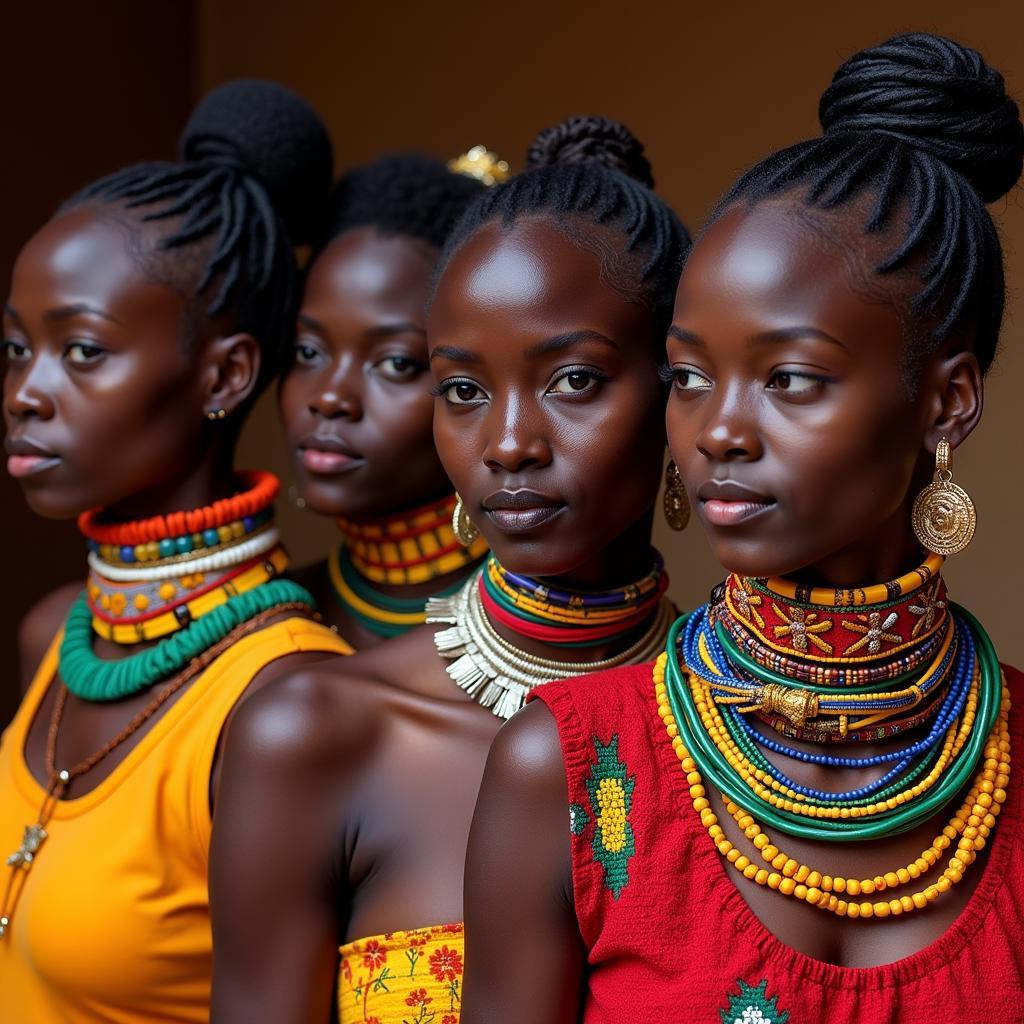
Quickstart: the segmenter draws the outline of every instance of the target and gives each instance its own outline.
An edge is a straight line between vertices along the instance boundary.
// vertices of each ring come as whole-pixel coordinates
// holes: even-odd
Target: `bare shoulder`
[[[491,747],[487,763],[484,786],[505,793],[515,793],[528,799],[541,794],[549,794],[554,790],[561,796],[566,790],[566,779],[558,729],[554,716],[542,701],[538,700],[528,705],[505,724],[498,732]]]
[[[74,582],[60,586],[41,599],[29,610],[20,623],[18,635],[19,672],[22,691],[26,689],[47,649],[64,622],[71,607],[83,589],[82,582]]]

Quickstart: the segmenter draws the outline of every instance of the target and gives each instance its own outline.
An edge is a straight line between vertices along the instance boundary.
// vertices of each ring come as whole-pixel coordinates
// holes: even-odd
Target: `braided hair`
[[[873,270],[882,276],[905,268],[918,276],[911,312],[920,321],[908,342],[909,370],[948,337],[969,328],[974,332],[973,349],[984,372],[994,361],[1005,298],[1002,252],[997,232],[986,205],[1005,195],[1020,178],[1024,156],[1024,133],[1017,105],[1006,93],[1002,76],[974,50],[930,33],[901,34],[851,57],[839,68],[818,104],[823,136],[779,150],[746,172],[727,194],[709,223],[740,199],[752,205],[771,196],[801,191],[805,204],[828,211],[862,198],[869,207],[863,229],[867,233],[892,232],[895,247]]]
[[[358,227],[371,226],[384,236],[403,235],[422,240],[435,249],[440,250],[458,219],[470,203],[484,192],[485,187],[479,180],[451,171],[443,162],[415,153],[385,155],[368,164],[352,169],[339,179],[331,199],[327,237],[321,240],[320,248],[344,232]]]
[[[233,331],[250,333],[259,341],[263,356],[259,384],[264,385],[278,370],[291,344],[298,290],[293,246],[308,241],[323,220],[332,174],[331,145],[322,121],[304,99],[275,82],[239,79],[216,88],[201,101],[187,123],[180,144],[180,162],[144,162],[95,181],[63,205],[62,210],[87,205],[100,207],[131,232],[132,253],[149,275],[181,292],[192,307],[189,318],[228,316]],[[168,227],[154,243],[140,229],[142,224],[167,221]]]
[[[659,336],[670,322],[676,286],[691,238],[671,207],[653,191],[653,175],[642,145],[623,124],[606,118],[577,116],[540,132],[528,150],[526,169],[504,183],[492,187],[468,209],[451,234],[443,250],[434,285],[455,253],[485,224],[497,220],[507,229],[521,217],[547,214],[572,240],[589,248],[588,224],[607,228],[623,236],[623,251],[610,260],[606,247],[595,250],[602,256],[604,277],[623,294],[649,307],[654,312]]]

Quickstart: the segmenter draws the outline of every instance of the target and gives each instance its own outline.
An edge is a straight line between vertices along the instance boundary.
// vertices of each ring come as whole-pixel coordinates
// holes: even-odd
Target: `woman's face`
[[[734,208],[713,224],[691,253],[680,283],[666,351],[674,379],[666,415],[670,448],[719,561],[729,570],[758,577],[811,569],[816,579],[837,584],[861,583],[919,556],[910,528],[910,508],[917,489],[931,474],[925,440],[936,413],[936,395],[925,372],[913,398],[905,381],[903,360],[907,323],[898,310],[907,296],[881,294],[882,281],[869,271],[875,259],[856,216],[814,214],[830,228],[823,231],[795,200]]]
[[[188,475],[201,453],[205,396],[202,370],[184,338],[184,301],[175,290],[146,276],[130,253],[127,229],[100,210],[81,206],[55,218],[31,238],[16,260],[4,316],[4,409],[8,471],[18,479],[34,512],[51,518],[67,518],[94,507],[134,503],[144,507],[171,483]]]
[[[599,558],[618,536],[648,513],[657,493],[664,448],[663,421],[664,390],[657,376],[658,351],[651,312],[604,281],[599,256],[571,242],[544,217],[523,218],[509,230],[493,223],[484,226],[455,254],[439,282],[428,320],[432,373],[438,395],[433,426],[438,452],[471,517],[501,562],[514,571],[535,575],[568,574]],[[605,244],[618,244],[618,236],[608,233]]]
[[[300,492],[311,509],[327,516],[355,516],[385,513],[421,504],[451,490],[435,451],[432,433],[433,400],[427,355],[424,307],[437,251],[409,236],[382,236],[372,227],[351,229],[333,240],[310,267],[300,312],[293,362],[280,383],[279,404]]]

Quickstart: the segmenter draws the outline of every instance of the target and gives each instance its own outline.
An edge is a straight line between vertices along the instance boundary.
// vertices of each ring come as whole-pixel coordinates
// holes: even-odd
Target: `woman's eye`
[[[315,362],[319,354],[318,349],[313,345],[299,341],[295,343],[294,352],[294,358],[296,363],[307,365]]]
[[[817,376],[789,371],[779,371],[774,373],[767,384],[767,388],[793,395],[806,395],[821,389],[825,382],[822,378]]]
[[[14,339],[4,339],[0,348],[0,353],[7,362],[23,361],[29,358],[30,351],[27,345]]]
[[[441,395],[449,404],[469,404],[481,400],[484,396],[483,391],[475,383],[465,380],[445,382],[437,389],[436,393]]]
[[[104,354],[104,350],[99,346],[83,341],[70,342],[66,348],[66,356],[68,361],[76,365],[87,365],[96,361]]]
[[[713,385],[707,377],[691,368],[683,367],[671,367],[671,374],[673,387],[681,391],[692,393],[700,391],[709,390]]]
[[[595,372],[587,369],[573,369],[556,379],[549,389],[549,393],[564,394],[577,394],[586,392],[592,389],[599,381],[605,379]]]
[[[377,366],[386,377],[396,380],[411,380],[418,376],[426,368],[421,364],[407,356],[398,355],[387,357],[378,362]]]

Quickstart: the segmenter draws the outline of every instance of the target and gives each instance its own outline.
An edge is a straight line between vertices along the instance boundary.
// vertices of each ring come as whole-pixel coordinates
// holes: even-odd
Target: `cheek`
[[[282,375],[277,394],[279,414],[286,433],[291,434],[298,430],[303,436],[309,431],[303,427],[309,404],[317,383],[316,375],[308,371],[291,368]]]

